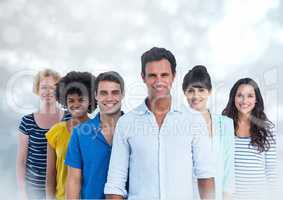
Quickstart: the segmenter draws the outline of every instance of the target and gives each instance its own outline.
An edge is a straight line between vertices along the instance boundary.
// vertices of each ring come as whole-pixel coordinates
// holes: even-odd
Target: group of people
[[[33,90],[40,98],[39,111],[23,116],[19,126],[19,144],[17,160],[17,179],[20,197],[24,199],[155,199],[264,199],[270,198],[276,188],[276,141],[272,122],[268,120],[264,112],[264,104],[259,87],[255,81],[249,78],[244,78],[237,81],[231,89],[228,102],[221,114],[210,113],[207,103],[213,89],[210,77],[205,66],[196,65],[184,76],[182,88],[189,105],[183,105],[171,95],[171,88],[176,75],[176,59],[169,49],[154,47],[141,55],[141,77],[147,88],[147,96],[138,107],[125,114],[121,111],[122,100],[125,94],[123,78],[116,72],[112,71],[101,73],[96,77],[88,72],[69,72],[63,77],[53,70],[47,69],[39,72],[35,77]],[[94,119],[88,116],[99,106]]]

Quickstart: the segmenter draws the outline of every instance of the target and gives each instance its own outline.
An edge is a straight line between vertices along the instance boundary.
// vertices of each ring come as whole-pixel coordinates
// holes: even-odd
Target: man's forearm
[[[198,185],[200,197],[202,199],[215,199],[215,189],[214,178],[209,178],[205,179],[198,179]]]
[[[67,189],[66,193],[67,195],[67,199],[80,199],[80,195],[81,185],[80,181],[74,181],[70,180],[67,182],[67,186],[66,190]]]
[[[124,199],[124,197],[120,195],[108,194],[106,194],[106,199],[113,200],[120,200]]]

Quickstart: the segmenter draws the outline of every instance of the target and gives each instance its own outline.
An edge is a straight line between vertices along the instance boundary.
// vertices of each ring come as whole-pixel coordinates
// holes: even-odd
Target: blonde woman
[[[38,111],[24,116],[22,118],[19,127],[19,143],[16,168],[17,181],[21,197],[21,199],[41,199],[45,198],[46,163],[47,145],[47,141],[44,134],[56,123],[62,120],[68,119],[70,116],[57,106],[54,92],[56,85],[60,78],[60,75],[56,72],[50,69],[46,69],[41,71],[35,76],[33,88],[34,93],[39,96],[40,104]]]

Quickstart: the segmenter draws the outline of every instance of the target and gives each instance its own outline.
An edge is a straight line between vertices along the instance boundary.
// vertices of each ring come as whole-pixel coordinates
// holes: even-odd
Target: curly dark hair
[[[257,147],[259,152],[268,151],[270,147],[270,139],[274,141],[272,130],[274,127],[273,123],[268,119],[264,111],[264,104],[262,96],[259,88],[257,83],[253,79],[249,78],[244,78],[237,81],[232,88],[229,95],[229,99],[227,105],[223,111],[222,114],[229,117],[233,119],[234,123],[235,135],[238,128],[238,119],[239,121],[238,111],[235,105],[235,98],[238,88],[242,85],[249,85],[253,87],[255,92],[256,99],[256,103],[254,109],[252,110],[250,119],[251,121],[251,125],[250,129],[251,135],[251,140],[250,145]]]
[[[206,67],[202,65],[197,65],[192,68],[192,69],[188,71],[188,73],[184,76],[182,86],[182,87],[184,94],[189,86],[190,86],[198,88],[204,88],[208,90],[209,91],[211,91],[212,87],[211,79],[209,74],[207,71]]]
[[[94,90],[95,76],[88,72],[82,72],[72,71],[68,73],[63,77],[62,77],[56,85],[56,88],[55,93],[57,102],[61,104],[64,108],[67,108],[67,96],[71,94],[77,94],[80,96],[85,96],[89,98],[89,102],[90,102],[88,109],[88,113],[90,113],[96,108],[97,104],[95,98]]]
[[[143,54],[141,57],[141,62],[142,66],[141,71],[144,76],[145,74],[145,69],[146,65],[148,62],[159,61],[163,59],[167,59],[170,62],[171,68],[172,73],[175,74],[176,72],[176,60],[173,54],[168,50],[164,48],[154,47],[144,53]]]

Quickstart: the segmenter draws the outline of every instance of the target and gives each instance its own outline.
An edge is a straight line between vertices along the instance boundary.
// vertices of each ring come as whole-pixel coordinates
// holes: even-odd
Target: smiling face
[[[238,87],[235,98],[235,106],[240,114],[246,115],[250,115],[250,114],[254,108],[256,103],[256,96],[254,88],[250,85],[246,84],[243,84]]]
[[[164,59],[157,61],[153,61],[146,64],[145,72],[144,76],[142,73],[142,76],[143,80],[146,85],[147,86],[149,99],[154,100],[156,100],[160,98],[166,97],[170,94],[170,90],[175,77],[175,74],[172,73],[171,66],[170,62],[166,59]]]
[[[87,115],[89,104],[89,98],[84,96],[81,96],[75,93],[71,94],[68,94],[67,97],[67,102],[66,100],[68,110],[71,114],[73,118],[79,118],[84,116]]]
[[[99,81],[97,91],[95,97],[101,113],[109,115],[116,114],[121,111],[121,103],[123,98],[123,94],[121,90],[120,84],[117,83],[112,81]]]
[[[52,104],[56,102],[55,94],[56,84],[55,86],[56,82],[55,80],[52,76],[49,76],[41,78],[39,83],[38,94],[40,98],[41,102],[45,103],[46,104]]]
[[[204,88],[194,87],[189,86],[186,90],[185,93],[185,95],[190,106],[192,108],[198,111],[203,111],[207,109],[207,102],[209,97],[211,93],[208,89]]]

